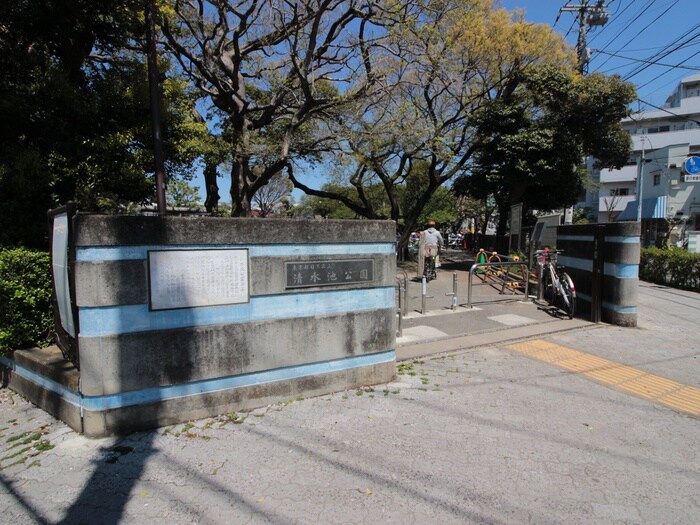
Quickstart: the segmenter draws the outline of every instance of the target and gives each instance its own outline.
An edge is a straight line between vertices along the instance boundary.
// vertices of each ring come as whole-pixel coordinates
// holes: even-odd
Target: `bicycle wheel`
[[[430,256],[426,256],[424,260],[424,270],[423,274],[427,282],[435,278],[434,273],[434,259]]]
[[[546,302],[554,307],[554,290],[549,266],[544,266],[543,271],[541,282],[541,285],[543,289],[543,297]]]
[[[562,301],[565,312],[568,314],[569,318],[573,318],[575,314],[576,300],[576,294],[574,284],[572,280],[568,274],[563,271],[560,275],[560,280],[563,294]]]

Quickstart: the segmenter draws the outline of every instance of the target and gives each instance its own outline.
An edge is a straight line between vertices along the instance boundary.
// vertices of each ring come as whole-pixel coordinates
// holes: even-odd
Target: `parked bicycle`
[[[562,310],[571,318],[574,316],[576,304],[576,290],[572,279],[564,270],[564,266],[558,266],[557,261],[561,250],[538,250],[535,252],[537,260],[540,266],[541,285],[544,299],[551,305]]]

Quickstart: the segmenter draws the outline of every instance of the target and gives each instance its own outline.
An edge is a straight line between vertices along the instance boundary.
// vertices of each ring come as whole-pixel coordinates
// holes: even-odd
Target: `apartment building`
[[[621,122],[632,137],[633,152],[627,165],[615,170],[595,170],[589,160],[588,172],[591,183],[585,202],[579,204],[597,211],[598,222],[608,222],[624,220],[642,220],[643,244],[652,244],[661,236],[667,236],[671,242],[682,243],[687,239],[687,231],[700,230],[700,74],[685,77],[668,99],[663,108],[635,113]]]

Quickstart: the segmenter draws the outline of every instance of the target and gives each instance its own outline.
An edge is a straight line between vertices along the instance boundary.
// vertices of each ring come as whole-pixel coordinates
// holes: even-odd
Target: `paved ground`
[[[439,272],[437,280],[427,283],[425,301],[422,297],[423,287],[413,266],[406,264],[399,271],[400,281],[407,283],[404,305],[405,314],[398,343],[398,359],[404,359],[468,348],[474,348],[518,338],[537,336],[589,326],[587,321],[580,319],[570,320],[560,311],[533,299],[534,290],[529,290],[529,300],[525,301],[524,290],[513,292],[496,284],[494,280],[473,276],[469,293],[469,269],[473,262],[473,256],[466,252],[449,251],[445,262]],[[457,281],[457,298],[453,305],[454,277]]]
[[[693,414],[700,385],[700,342],[696,334],[700,295],[641,284],[639,329],[586,324],[561,332],[552,329],[517,341],[519,332],[533,325],[512,326],[476,336],[496,340],[456,352],[400,362],[396,383],[310,399],[292,400],[245,414],[232,414],[118,439],[89,440],[76,434],[9,391],[0,389],[0,515],[3,523],[157,523],[180,524],[311,523],[662,524],[700,524],[700,412]],[[466,336],[403,343],[398,354],[424,344],[435,352]],[[616,372],[611,376],[590,376],[596,368],[572,369],[571,353],[584,362],[610,363],[597,368]],[[617,364],[626,365],[642,383],[632,390]],[[672,408],[662,402],[675,391],[686,401]],[[513,315],[532,316],[541,311],[535,309]]]

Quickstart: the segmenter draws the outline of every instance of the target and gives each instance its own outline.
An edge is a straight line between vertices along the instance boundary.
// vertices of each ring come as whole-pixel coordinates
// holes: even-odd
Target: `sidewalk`
[[[435,281],[427,283],[427,298],[425,302],[425,310],[422,314],[422,283],[417,276],[416,269],[405,264],[397,272],[398,279],[407,278],[408,285],[406,314],[402,324],[402,334],[397,339],[397,359],[402,360],[462,349],[478,348],[487,345],[595,326],[586,320],[575,318],[571,320],[560,312],[535,299],[536,290],[530,290],[527,301],[522,291],[513,292],[508,289],[502,291],[500,286],[475,274],[472,279],[471,308],[468,307],[468,284],[469,270],[473,262],[473,255],[466,252],[449,251]],[[457,307],[452,309],[453,277],[457,275]]]
[[[452,325],[468,334],[444,340],[443,335],[400,344],[397,353],[403,356],[420,345],[432,345],[439,355],[400,361],[395,382],[309,399],[293,399],[246,413],[234,413],[122,438],[88,440],[6,389],[0,389],[0,509],[4,522],[67,524],[378,524],[638,524],[693,525],[700,522],[700,455],[697,448],[700,419],[664,403],[654,392],[677,384],[691,407],[700,386],[700,344],[694,335],[700,295],[640,285],[640,327],[635,329],[585,324],[575,330],[546,334],[525,342],[496,342],[496,336],[544,326],[568,327],[571,321],[541,318],[537,307],[511,303],[469,312],[416,318],[414,329],[431,319],[431,327],[449,335]],[[624,379],[608,384],[561,366],[555,352],[596,363],[603,359],[623,364]],[[499,315],[521,316],[538,322],[509,327]],[[483,338],[468,350],[445,353],[461,337],[466,345]],[[629,376],[642,377],[648,391],[632,386]],[[533,354],[528,347],[546,349]]]

